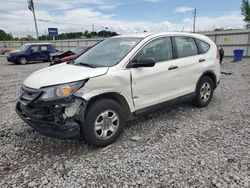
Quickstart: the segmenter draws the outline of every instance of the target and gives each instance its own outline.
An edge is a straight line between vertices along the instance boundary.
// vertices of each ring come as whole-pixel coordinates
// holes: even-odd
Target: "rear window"
[[[189,37],[183,37],[185,36],[181,37],[183,36],[179,37],[174,37],[176,45],[178,57],[180,58],[184,57],[193,56],[198,54],[198,49],[195,42],[193,38]]]
[[[198,39],[196,39],[198,44],[200,47],[200,49],[201,53],[205,53],[210,49],[210,45],[207,43]]]

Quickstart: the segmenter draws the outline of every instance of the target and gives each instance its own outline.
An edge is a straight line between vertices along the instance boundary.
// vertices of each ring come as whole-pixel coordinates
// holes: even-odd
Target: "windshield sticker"
[[[123,45],[129,46],[132,46],[136,44],[136,42],[132,41],[124,41],[120,43],[121,47]]]

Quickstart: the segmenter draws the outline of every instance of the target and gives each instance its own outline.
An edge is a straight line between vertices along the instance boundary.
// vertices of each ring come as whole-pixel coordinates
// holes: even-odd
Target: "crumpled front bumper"
[[[81,111],[77,111],[79,112],[73,117],[68,118],[68,119],[62,113],[62,116],[58,117],[58,114],[52,114],[55,112],[51,111],[47,112],[43,115],[39,114],[38,116],[35,111],[29,110],[30,109],[26,106],[28,105],[22,104],[19,100],[16,105],[16,111],[23,121],[40,133],[47,136],[52,137],[67,139],[79,138],[81,137],[80,130],[80,124],[83,122],[84,108],[81,108]],[[63,106],[61,110],[63,113]],[[49,106],[50,110],[51,106]],[[74,120],[79,119],[76,121]],[[55,107],[55,105],[52,106]],[[69,118],[70,121],[68,121]],[[57,120],[54,119],[56,118]]]

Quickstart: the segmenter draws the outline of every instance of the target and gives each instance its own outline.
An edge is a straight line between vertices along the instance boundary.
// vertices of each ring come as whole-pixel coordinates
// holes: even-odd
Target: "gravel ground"
[[[83,141],[75,140],[60,140],[43,136],[28,127],[16,114],[14,109],[18,90],[24,78],[34,71],[47,66],[49,63],[43,63],[24,65],[13,65],[6,62],[4,58],[0,58],[0,120],[0,187],[113,187],[246,187],[250,188],[250,59],[240,63],[231,63],[227,61],[222,66],[222,72],[231,72],[231,75],[222,74],[221,82],[214,95],[213,99],[208,107],[200,109],[194,107],[190,104],[186,103],[166,108],[128,123],[124,133],[114,144],[102,149],[97,149],[86,146]]]

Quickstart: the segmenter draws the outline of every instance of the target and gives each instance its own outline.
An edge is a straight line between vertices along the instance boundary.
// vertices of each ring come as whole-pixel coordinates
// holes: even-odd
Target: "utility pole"
[[[193,14],[194,14],[193,27],[193,33],[195,33],[196,21],[196,9],[195,7]]]
[[[33,0],[28,0],[28,8],[32,11],[33,15],[34,21],[36,31],[36,35],[38,41],[39,39],[38,30],[36,18],[34,5]]]

